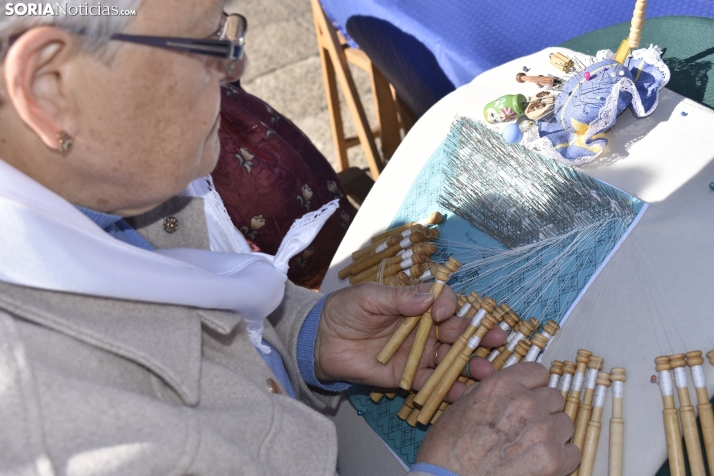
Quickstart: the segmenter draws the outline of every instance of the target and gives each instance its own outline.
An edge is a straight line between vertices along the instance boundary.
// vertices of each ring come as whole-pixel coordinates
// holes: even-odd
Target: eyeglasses
[[[171,50],[191,53],[220,58],[227,74],[232,76],[235,65],[242,57],[244,52],[245,38],[247,30],[247,19],[239,14],[224,15],[221,26],[210,38],[202,39],[118,34],[112,35],[111,39],[167,49]],[[219,39],[213,39],[214,35]]]

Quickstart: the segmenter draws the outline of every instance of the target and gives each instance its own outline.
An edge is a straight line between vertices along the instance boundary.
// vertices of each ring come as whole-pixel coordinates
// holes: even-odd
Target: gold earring
[[[59,146],[59,150],[64,153],[68,153],[73,145],[73,141],[70,135],[65,131],[61,131],[57,133],[57,139]]]

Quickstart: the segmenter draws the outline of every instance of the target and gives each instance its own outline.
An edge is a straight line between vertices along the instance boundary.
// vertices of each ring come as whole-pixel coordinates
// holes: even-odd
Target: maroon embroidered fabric
[[[289,279],[295,283],[310,288],[319,287],[332,259],[356,212],[347,199],[335,172],[325,158],[296,126],[261,100],[247,93],[237,83],[222,88],[221,125],[219,132],[221,152],[217,166],[212,175],[215,186],[236,228],[240,230],[253,248],[269,254],[275,254],[281,242],[295,219],[317,209],[336,198],[340,200],[340,207],[328,221],[312,243],[306,250],[290,260]]]

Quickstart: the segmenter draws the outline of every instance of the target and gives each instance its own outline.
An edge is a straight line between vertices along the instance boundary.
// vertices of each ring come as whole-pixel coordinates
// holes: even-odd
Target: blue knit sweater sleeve
[[[334,392],[340,392],[345,390],[350,387],[350,384],[343,382],[332,382],[328,384],[319,381],[314,371],[315,360],[314,359],[314,347],[317,335],[318,326],[325,301],[329,295],[326,295],[315,305],[305,320],[298,335],[297,352],[297,361],[299,369],[304,381],[309,385],[324,390]]]

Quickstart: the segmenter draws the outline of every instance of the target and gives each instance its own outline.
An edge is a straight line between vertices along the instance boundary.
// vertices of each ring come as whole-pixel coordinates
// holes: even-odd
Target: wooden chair
[[[398,97],[390,84],[379,69],[373,65],[365,53],[347,45],[343,37],[337,32],[324,12],[318,0],[311,0],[315,25],[316,34],[322,67],[333,138],[338,157],[338,173],[349,168],[347,149],[359,145],[363,146],[372,179],[376,180],[401,141],[400,128],[406,134],[415,121],[413,115]],[[369,73],[371,81],[377,115],[377,127],[373,129],[368,122],[352,76],[348,66],[348,61]],[[357,137],[346,137],[341,114],[337,87],[339,83],[357,131]],[[374,137],[380,137],[383,155],[379,154]],[[344,186],[349,189],[348,183]]]

